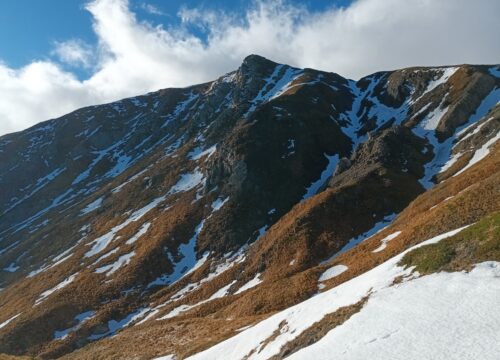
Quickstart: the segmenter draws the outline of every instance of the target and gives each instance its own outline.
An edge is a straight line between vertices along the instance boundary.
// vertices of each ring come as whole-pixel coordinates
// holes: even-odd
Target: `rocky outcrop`
[[[438,138],[442,140],[451,136],[458,127],[466,123],[470,117],[474,114],[481,103],[490,92],[494,89],[496,84],[500,85],[500,81],[488,75],[469,67],[463,67],[457,71],[450,84],[450,98],[446,98],[444,106],[450,104],[448,111],[439,122],[436,130]]]
[[[396,125],[374,134],[364,143],[360,146],[349,160],[343,160],[336,170],[335,174],[329,182],[329,187],[334,188],[357,182],[373,173],[384,173],[388,171],[396,172],[400,175],[412,180],[416,183],[423,175],[423,165],[429,157],[422,154],[423,149],[425,148],[426,142],[412,133],[408,128]]]

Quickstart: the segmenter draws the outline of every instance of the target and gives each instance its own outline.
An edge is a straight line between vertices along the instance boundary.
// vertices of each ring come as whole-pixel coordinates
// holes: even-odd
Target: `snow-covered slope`
[[[420,277],[410,269],[398,265],[405,254],[418,247],[434,243],[461,232],[460,228],[435,237],[407,250],[364,274],[275,315],[229,339],[207,350],[188,358],[193,360],[210,359],[268,359],[280,353],[281,349],[327,315],[347,306],[353,305],[369,297],[363,308],[344,323],[331,330],[319,341],[292,354],[289,359],[331,359],[335,358],[356,359],[423,359],[496,359],[500,351],[500,345],[492,333],[500,329],[500,312],[490,312],[496,306],[500,292],[500,262],[486,262],[476,265],[471,272],[448,273],[444,272]],[[399,276],[405,279],[400,283],[394,283]]]

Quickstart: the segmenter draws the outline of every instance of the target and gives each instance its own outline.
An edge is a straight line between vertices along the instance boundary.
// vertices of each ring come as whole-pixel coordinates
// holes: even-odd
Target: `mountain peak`
[[[244,73],[248,73],[253,74],[264,72],[270,68],[274,67],[278,64],[262,56],[254,54],[250,54],[244,59],[240,68]]]
[[[244,59],[242,64],[245,65],[250,66],[255,64],[268,63],[273,63],[274,65],[274,62],[260,55],[256,54],[251,54],[247,56]]]

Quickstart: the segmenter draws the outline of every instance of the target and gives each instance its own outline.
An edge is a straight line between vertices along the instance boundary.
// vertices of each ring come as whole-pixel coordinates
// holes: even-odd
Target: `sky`
[[[168,87],[181,87],[211,80],[237,68],[245,56],[255,53],[281,63],[335,72],[349,78],[356,79],[377,71],[420,65],[426,66],[467,63],[484,64],[500,63],[500,48],[498,38],[500,31],[500,1],[496,0],[267,0],[184,0],[1,0],[0,5],[0,135],[24,129],[41,121],[60,116],[84,106],[104,103]]]

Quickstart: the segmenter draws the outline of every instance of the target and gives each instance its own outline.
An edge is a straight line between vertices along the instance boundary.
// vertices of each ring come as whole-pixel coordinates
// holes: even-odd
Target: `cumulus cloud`
[[[81,40],[77,39],[72,39],[67,41],[59,42],[55,42],[55,45],[52,54],[58,57],[60,61],[69,65],[74,66],[81,66],[88,69],[91,65],[92,57],[92,51],[91,46]]]
[[[280,0],[255,2],[247,9],[244,17],[229,13],[185,8],[179,11],[180,25],[156,26],[137,19],[126,0],[94,0],[85,6],[93,18],[93,27],[99,42],[95,48],[86,47],[76,40],[59,44],[54,50],[61,61],[88,67],[90,59],[94,59],[93,73],[86,80],[79,80],[70,72],[65,71],[54,61],[36,61],[20,69],[13,69],[0,62],[0,134],[21,129],[42,120],[61,115],[82,106],[106,102],[166,87],[184,86],[209,80],[238,67],[244,57],[251,53],[260,54],[278,62],[336,72],[346,77],[355,78],[377,71],[416,65],[437,65],[463,63],[496,63],[500,57],[500,49],[498,45],[500,2],[492,0],[382,0],[357,0],[347,7],[314,12]],[[189,31],[193,24],[202,27],[206,36],[201,38]]]

